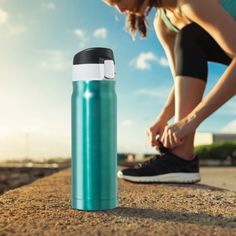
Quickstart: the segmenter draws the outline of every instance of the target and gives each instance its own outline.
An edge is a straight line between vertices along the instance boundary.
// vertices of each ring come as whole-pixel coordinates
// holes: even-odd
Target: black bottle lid
[[[96,47],[92,48],[88,48],[84,50],[81,51],[75,55],[73,61],[73,65],[82,64],[100,64],[104,63],[104,60],[113,60],[114,62],[114,57],[112,49],[108,48]]]

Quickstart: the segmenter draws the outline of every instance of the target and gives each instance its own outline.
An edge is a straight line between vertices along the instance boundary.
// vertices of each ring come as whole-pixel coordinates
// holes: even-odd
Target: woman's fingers
[[[173,147],[177,146],[178,144],[178,140],[175,133],[173,133],[172,136],[172,140],[173,144],[172,142]]]
[[[166,132],[164,144],[165,147],[170,148],[170,142],[168,130],[167,128]]]
[[[176,145],[176,143],[172,133],[170,129],[169,128],[168,133],[169,147],[167,148],[174,148]]]
[[[150,145],[153,146],[157,145],[156,141],[155,137],[156,139],[156,134],[150,129],[149,128],[146,132],[146,134],[147,134]]]
[[[173,125],[167,126],[166,125],[163,134],[161,136],[161,142],[162,142],[164,147],[171,149],[172,149],[177,146],[182,145],[184,142],[184,138],[180,138],[181,133],[180,131],[180,127],[176,124]]]
[[[178,141],[176,137],[172,132],[171,128],[166,126],[162,136],[161,142],[162,140],[163,146],[164,146],[171,149],[171,148],[175,148],[173,147],[177,146]]]
[[[157,143],[158,148],[159,147],[163,145],[162,144],[160,140],[160,134],[156,141]]]
[[[169,131],[169,134],[168,134],[171,146],[173,148],[177,146],[182,144],[183,143],[183,139],[181,137],[181,139],[177,137],[176,133],[172,131]]]
[[[166,126],[163,133],[161,137],[161,141],[164,147],[165,145],[166,147],[166,142],[167,130],[167,126]]]

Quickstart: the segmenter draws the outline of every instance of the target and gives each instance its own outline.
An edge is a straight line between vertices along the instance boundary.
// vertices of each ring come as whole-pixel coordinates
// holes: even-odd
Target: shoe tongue
[[[192,159],[187,160],[182,158],[179,156],[171,152],[169,152],[170,155],[179,160],[185,162],[189,162],[194,160],[196,156],[197,155],[192,156]]]
[[[161,146],[160,148],[159,146],[159,151],[164,154],[169,152],[171,151],[167,148],[163,146]]]
[[[174,158],[182,159],[182,158],[175,154],[169,149],[163,146],[161,147],[159,148],[161,149],[159,149],[161,153],[162,154],[164,155],[162,156],[169,155],[176,157]]]

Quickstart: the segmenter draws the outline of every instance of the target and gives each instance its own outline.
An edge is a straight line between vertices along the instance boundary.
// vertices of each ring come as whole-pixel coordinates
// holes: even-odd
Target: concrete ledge
[[[188,184],[137,184],[129,182],[123,180],[119,180],[119,207],[111,210],[95,212],[80,211],[71,209],[70,197],[71,185],[70,187],[71,169],[67,169],[40,179],[28,185],[7,192],[0,197],[0,235],[100,235],[182,235],[236,235],[236,192],[234,192],[201,184],[190,185]]]

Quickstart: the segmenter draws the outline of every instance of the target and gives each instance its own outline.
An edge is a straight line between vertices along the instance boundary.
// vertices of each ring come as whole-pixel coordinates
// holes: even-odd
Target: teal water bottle
[[[76,54],[73,61],[73,90],[71,102],[71,109],[72,165],[72,193],[71,200],[73,209],[93,211],[111,209],[118,206],[117,166],[117,98],[115,88],[115,71],[113,51],[108,48],[88,48]]]

